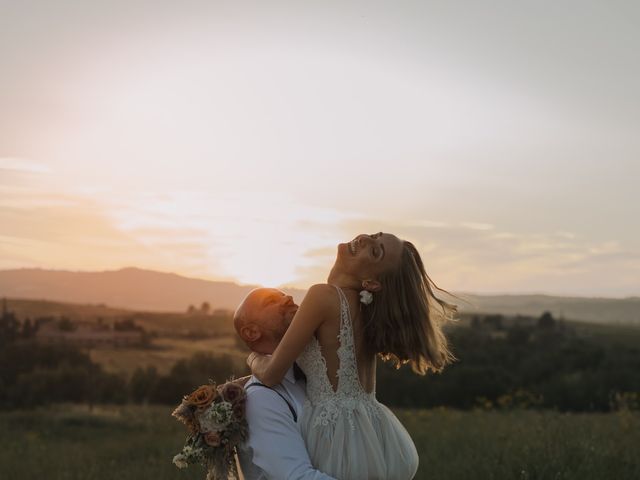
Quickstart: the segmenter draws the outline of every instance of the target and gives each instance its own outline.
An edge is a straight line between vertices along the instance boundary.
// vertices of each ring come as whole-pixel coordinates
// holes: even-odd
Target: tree
[[[516,325],[508,329],[507,334],[507,339],[510,345],[516,346],[525,345],[529,341],[530,333],[526,327],[518,325]]]
[[[204,315],[208,315],[210,311],[211,308],[209,303],[207,302],[203,302],[200,308],[200,312],[204,314]]]
[[[140,326],[136,324],[134,318],[127,318],[120,321],[115,320],[113,327],[115,331],[137,331],[144,332],[144,327]]]
[[[129,384],[129,390],[131,399],[137,403],[147,403],[151,399],[158,382],[159,377],[156,369],[154,366],[150,366],[145,369],[139,367],[134,371]]]
[[[32,337],[35,333],[36,327],[32,323],[29,317],[23,322],[22,329],[22,337],[26,339]]]
[[[498,330],[502,330],[503,328],[503,319],[504,319],[503,315],[499,314],[494,314],[496,315],[489,315],[485,316],[483,320],[484,324],[493,327],[493,329]]]
[[[19,333],[19,323],[14,313],[7,310],[6,297],[3,301],[2,315],[0,318],[0,345],[13,342],[17,337]]]
[[[76,329],[76,325],[68,318],[63,316],[59,319],[58,326],[59,330],[67,332],[73,331]]]
[[[555,319],[549,311],[545,311],[538,320],[538,326],[539,328],[550,329],[554,327],[556,323]]]
[[[227,355],[217,356],[210,353],[199,352],[187,359],[183,359],[175,363],[168,375],[159,377],[152,396],[150,400],[155,403],[175,404],[179,403],[182,396],[191,392],[200,385],[205,384],[210,380],[220,383],[224,382],[234,374],[235,368],[233,358]]]

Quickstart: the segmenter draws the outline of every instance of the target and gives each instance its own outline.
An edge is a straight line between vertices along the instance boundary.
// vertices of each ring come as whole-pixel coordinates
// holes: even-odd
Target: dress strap
[[[348,301],[342,289],[336,285],[333,285],[336,289],[338,293],[340,300],[341,327],[341,333],[347,323],[350,328],[352,323],[351,318],[350,309]]]
[[[341,307],[340,310],[341,319],[340,332],[338,336],[340,343],[337,353],[339,361],[337,373],[338,377],[338,390],[343,393],[351,397],[357,396],[362,390],[359,380],[356,360],[355,345],[352,322],[348,300],[346,296],[340,287],[334,285],[339,294]]]

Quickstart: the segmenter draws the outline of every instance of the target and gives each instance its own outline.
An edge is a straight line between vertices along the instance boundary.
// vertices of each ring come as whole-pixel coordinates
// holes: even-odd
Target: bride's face
[[[355,237],[351,242],[338,244],[338,252],[335,265],[347,273],[355,276],[360,280],[374,279],[399,265],[404,242],[392,234],[380,232],[375,234],[362,234]]]

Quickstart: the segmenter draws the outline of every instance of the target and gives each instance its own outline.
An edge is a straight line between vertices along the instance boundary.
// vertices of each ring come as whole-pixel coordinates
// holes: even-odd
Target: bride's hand
[[[252,352],[247,359],[247,363],[253,375],[262,381],[262,379],[265,370],[268,366],[270,361],[270,356],[258,353]]]
[[[252,371],[254,374],[255,372],[254,366],[259,365],[262,360],[263,359],[267,358],[267,356],[263,354],[254,352],[251,352],[251,353],[247,358],[246,362],[249,367]]]
[[[247,358],[246,361],[247,366],[251,369],[252,364],[258,355],[256,352],[251,352]]]

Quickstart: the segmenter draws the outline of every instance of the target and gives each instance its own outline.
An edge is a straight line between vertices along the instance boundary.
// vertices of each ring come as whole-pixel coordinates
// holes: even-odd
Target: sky
[[[515,293],[622,297],[640,294],[640,29],[640,4],[632,1],[403,1],[385,2],[141,1],[0,1],[0,269],[31,267],[76,270],[108,270],[134,266],[208,279],[254,284],[304,286],[325,281],[339,244],[361,233],[390,232],[417,244],[431,278],[442,288],[458,292]]]

